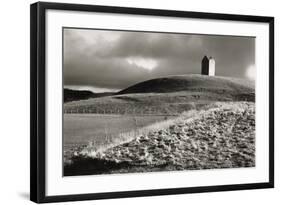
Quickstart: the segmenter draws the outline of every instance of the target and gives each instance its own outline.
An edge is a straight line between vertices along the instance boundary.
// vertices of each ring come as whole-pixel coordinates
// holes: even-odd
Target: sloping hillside
[[[233,78],[212,76],[200,75],[193,74],[189,75],[169,76],[167,77],[154,79],[142,82],[129,87],[117,93],[118,94],[143,93],[165,93],[185,91],[192,91],[207,92],[207,91],[219,93],[224,92],[249,93],[254,92],[254,83],[246,80]]]
[[[66,89],[65,87],[64,91],[63,96],[64,94],[64,102],[68,102],[78,100],[84,100],[89,98],[94,97],[94,93],[90,91],[78,90]]]
[[[68,102],[81,100],[85,100],[85,99],[101,97],[113,95],[115,93],[106,93],[108,92],[102,93],[94,93],[90,91],[86,90],[74,90],[65,88],[64,91],[64,102]]]
[[[214,77],[198,75],[184,75],[180,76],[171,76],[163,78],[155,79],[139,83],[121,91],[115,95],[67,103],[63,106],[66,113],[89,113],[112,114],[162,114],[169,115],[178,114],[191,109],[200,109],[211,103],[219,101],[246,101],[255,102],[255,94],[254,83],[245,80],[232,78],[220,77]]]

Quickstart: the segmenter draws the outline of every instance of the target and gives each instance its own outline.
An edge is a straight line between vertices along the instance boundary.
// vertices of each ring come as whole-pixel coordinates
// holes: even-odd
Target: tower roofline
[[[208,60],[210,59],[206,56],[208,55],[205,55],[202,60],[206,59]]]

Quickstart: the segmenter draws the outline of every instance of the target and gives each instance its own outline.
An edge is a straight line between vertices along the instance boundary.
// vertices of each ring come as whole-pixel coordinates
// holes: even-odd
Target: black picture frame
[[[182,194],[204,192],[211,192],[252,189],[270,188],[274,188],[274,17],[237,15],[210,13],[149,9],[141,8],[116,7],[75,4],[55,3],[39,2],[31,5],[30,10],[30,200],[39,203],[85,200],[90,200],[118,198],[177,194]],[[46,153],[46,128],[45,124],[46,108],[46,92],[45,94],[46,85],[45,76],[46,72],[45,63],[46,11],[49,9],[58,10],[77,11],[126,14],[131,15],[144,15],[168,17],[225,20],[236,21],[259,22],[267,23],[269,27],[269,119],[269,181],[261,183],[235,184],[212,186],[177,188],[150,190],[126,191],[118,192],[96,193],[52,196],[46,196]]]

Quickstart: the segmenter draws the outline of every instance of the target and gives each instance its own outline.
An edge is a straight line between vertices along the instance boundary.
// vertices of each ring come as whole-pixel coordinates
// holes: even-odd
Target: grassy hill
[[[213,102],[222,101],[255,101],[255,92],[254,83],[247,80],[223,77],[215,77],[199,75],[183,75],[179,76],[170,76],[163,78],[154,79],[142,82],[129,87],[113,95],[104,97],[92,98],[85,100],[70,102],[64,104],[64,111],[67,113],[89,113],[112,114],[131,114],[135,115],[139,114],[172,115],[176,115],[191,109],[201,109]]]
[[[227,92],[246,93],[253,92],[254,88],[254,84],[250,81],[234,78],[223,77],[200,75],[193,74],[189,75],[169,76],[168,77],[153,79],[136,84],[125,89],[116,94],[146,93],[165,93],[185,91],[213,92],[218,93]]]
[[[83,100],[91,98],[102,97],[112,95],[115,93],[94,93],[90,91],[86,90],[74,90],[65,88],[64,91],[64,102],[69,102],[74,101]]]

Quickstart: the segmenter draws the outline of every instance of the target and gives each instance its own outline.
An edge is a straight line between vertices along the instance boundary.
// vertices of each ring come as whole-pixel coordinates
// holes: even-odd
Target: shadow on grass
[[[118,163],[114,161],[99,159],[87,157],[83,157],[77,156],[79,157],[73,157],[72,159],[72,163],[67,165],[64,165],[64,176],[88,175],[103,174],[108,174],[114,171],[122,169],[128,169],[132,167],[128,162],[120,162]]]

